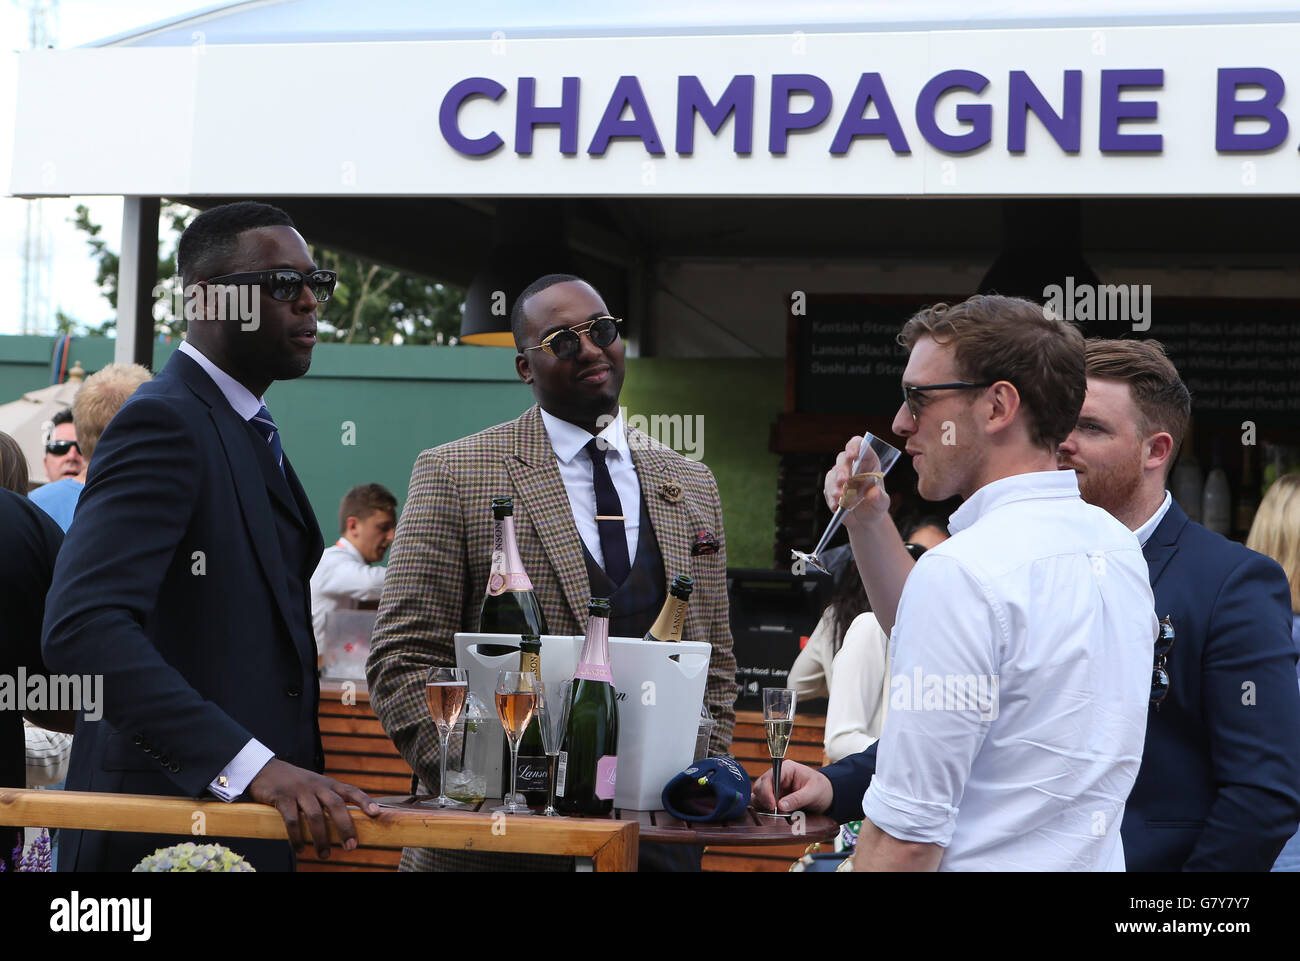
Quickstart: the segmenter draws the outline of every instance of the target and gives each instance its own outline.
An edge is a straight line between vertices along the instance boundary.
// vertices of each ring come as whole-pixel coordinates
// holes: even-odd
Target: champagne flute
[[[539,682],[536,675],[531,672],[501,671],[495,692],[496,708],[510,746],[511,762],[511,773],[509,793],[502,805],[492,811],[523,815],[532,813],[526,806],[518,803],[516,797],[517,758],[520,740],[535,712]]]
[[[542,682],[538,690],[537,711],[544,750],[549,760],[549,800],[543,814],[550,816],[560,816],[554,805],[557,787],[557,762],[562,744],[572,700],[572,678],[556,681]]]
[[[815,548],[807,553],[792,549],[792,556],[795,562],[792,568],[796,574],[802,574],[807,565],[825,574],[830,574],[819,557],[843,522],[845,516],[861,502],[870,486],[882,483],[885,476],[902,454],[899,450],[868,431],[864,433],[861,448],[841,497],[840,505],[832,517]]]
[[[451,732],[456,725],[465,705],[468,692],[468,673],[465,669],[442,667],[434,667],[429,670],[426,679],[426,703],[437,728],[440,740],[440,768],[439,797],[426,803],[442,808],[465,808],[470,806],[446,796],[448,744]]]
[[[788,817],[778,812],[777,805],[780,799],[781,763],[785,755],[792,732],[797,696],[795,689],[780,689],[766,688],[762,690],[763,700],[763,709],[769,753],[773,761],[773,786],[774,804],[773,813],[755,812],[766,816]]]

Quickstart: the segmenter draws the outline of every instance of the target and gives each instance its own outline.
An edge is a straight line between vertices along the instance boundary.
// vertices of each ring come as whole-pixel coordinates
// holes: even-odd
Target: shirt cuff
[[[255,739],[251,739],[236,756],[209,785],[209,790],[218,798],[226,802],[232,802],[245,792],[251,782],[268,762],[274,758],[274,753]]]
[[[945,803],[924,801],[894,793],[884,787],[879,778],[874,778],[865,793],[862,806],[864,816],[878,828],[898,840],[920,843],[932,843],[947,848],[954,833],[957,808]]]

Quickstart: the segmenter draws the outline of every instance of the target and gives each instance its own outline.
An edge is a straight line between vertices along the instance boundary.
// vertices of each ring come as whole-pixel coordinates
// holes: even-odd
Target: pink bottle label
[[[612,684],[612,675],[608,664],[600,664],[580,663],[575,672],[575,679],[584,679]]]
[[[597,774],[595,790],[596,797],[600,799],[614,799],[615,793],[617,766],[617,756],[604,755],[600,758],[597,765]]]

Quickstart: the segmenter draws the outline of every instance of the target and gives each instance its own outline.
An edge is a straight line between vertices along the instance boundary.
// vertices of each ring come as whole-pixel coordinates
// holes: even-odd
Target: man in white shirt
[[[354,610],[364,603],[378,601],[382,593],[386,569],[376,565],[382,560],[393,540],[396,524],[396,498],[388,489],[376,483],[356,485],[342,499],[339,512],[340,537],[335,544],[325,550],[310,582],[313,628],[319,654],[324,652],[326,616],[332,610]]]
[[[961,494],[965,502],[950,518],[952,537],[912,565],[887,514],[888,499],[874,488],[846,522],[859,568],[881,626],[891,631],[891,697],[874,777],[862,801],[864,819],[855,862],[857,870],[1123,870],[1120,821],[1141,760],[1156,624],[1145,562],[1133,534],[1103,511],[1082,502],[1074,476],[1056,470],[1056,448],[1074,426],[1085,392],[1083,339],[1076,329],[1023,300],[981,295],[956,306],[924,309],[905,325],[899,339],[911,352],[903,378],[904,401],[892,425],[913,458],[920,494],[931,501]],[[787,780],[799,790],[785,801],[817,809],[831,806],[831,781],[799,765]],[[826,482],[836,501],[858,446],[855,438]]]

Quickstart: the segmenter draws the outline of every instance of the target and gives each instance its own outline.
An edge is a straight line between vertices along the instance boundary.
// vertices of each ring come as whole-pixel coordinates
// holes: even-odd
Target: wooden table
[[[798,852],[790,861],[794,861],[809,843],[831,841],[838,832],[838,823],[826,815],[805,815],[789,818],[766,817],[748,808],[741,817],[731,821],[703,823],[682,821],[664,810],[646,811],[615,808],[609,817],[546,817],[535,812],[526,818],[530,823],[538,820],[576,824],[589,823],[634,822],[639,826],[639,839],[647,843],[703,846],[707,848],[797,846]],[[480,817],[502,803],[500,798],[487,798],[472,809]],[[385,809],[397,811],[434,810],[411,803]],[[431,800],[430,796],[420,796],[418,802]]]
[[[528,821],[526,828],[501,832],[500,819],[487,813],[385,808],[373,819],[351,808],[359,845],[386,848],[417,847],[558,855],[589,859],[595,871],[636,871],[639,822],[608,819],[520,818],[515,823]],[[51,827],[181,835],[175,843],[203,840],[191,833],[199,815],[209,836],[286,839],[284,821],[273,807],[255,803],[235,803],[137,795],[0,788],[0,825]],[[331,841],[337,845],[340,839],[330,824]],[[345,853],[336,848],[331,856]]]
[[[410,790],[411,773],[370,708],[365,683],[322,681],[319,714],[326,758],[326,773],[378,796],[402,794]],[[803,835],[794,834],[789,823],[780,819],[745,817],[773,823],[764,835],[753,822],[749,834],[722,824],[714,826],[722,836],[701,840],[703,828],[692,828],[662,812],[619,812],[624,818],[637,820],[642,838],[667,826],[673,828],[660,843],[705,844],[704,871],[782,872],[802,855],[808,844],[835,836],[818,818],[807,818]],[[299,871],[396,871],[401,851],[363,844],[351,852],[334,851],[328,861],[319,861],[309,848],[298,859]],[[753,779],[771,768],[761,711],[738,711],[731,751]],[[786,757],[818,768],[823,761],[824,717],[798,715]]]

